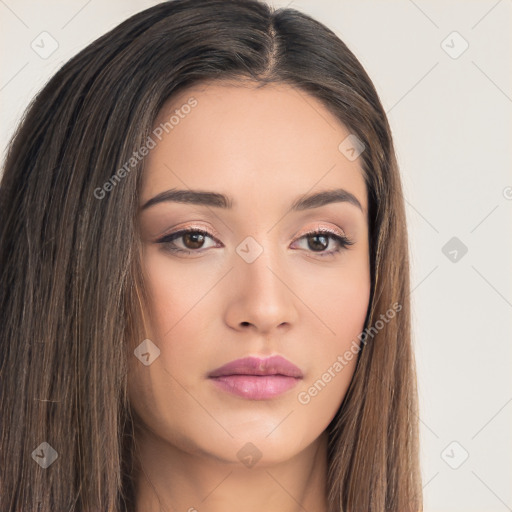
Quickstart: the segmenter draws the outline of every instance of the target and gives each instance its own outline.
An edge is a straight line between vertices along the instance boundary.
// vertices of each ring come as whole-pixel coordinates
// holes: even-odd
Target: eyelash
[[[202,252],[202,249],[194,250],[186,250],[173,246],[174,240],[190,233],[200,234],[211,238],[216,241],[218,241],[209,232],[199,228],[188,228],[166,235],[155,242],[166,245],[165,250],[166,250],[172,253],[182,253],[189,254]],[[299,240],[314,235],[324,236],[330,239],[335,240],[338,244],[338,248],[330,251],[310,251],[322,257],[326,257],[333,256],[349,246],[353,245],[355,243],[344,235],[340,235],[330,230],[324,228],[306,233],[297,239]]]

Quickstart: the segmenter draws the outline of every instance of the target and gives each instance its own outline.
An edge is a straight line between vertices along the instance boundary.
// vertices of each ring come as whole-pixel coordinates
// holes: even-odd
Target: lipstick
[[[251,400],[265,400],[273,398],[282,394],[296,385],[303,377],[301,370],[282,356],[277,355],[266,358],[247,357],[230,362],[210,372],[208,378],[221,390]]]

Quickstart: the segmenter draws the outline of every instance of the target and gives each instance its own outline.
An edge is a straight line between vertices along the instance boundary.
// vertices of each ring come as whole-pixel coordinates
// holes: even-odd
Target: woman
[[[1,184],[0,271],[1,344],[0,397],[2,412],[0,496],[2,510],[151,511],[169,510],[322,511],[421,511],[416,388],[410,326],[408,249],[403,196],[389,125],[371,80],[350,50],[327,27],[293,9],[274,10],[254,0],[173,0],[138,13],[87,47],[62,67],[33,101],[10,145]]]

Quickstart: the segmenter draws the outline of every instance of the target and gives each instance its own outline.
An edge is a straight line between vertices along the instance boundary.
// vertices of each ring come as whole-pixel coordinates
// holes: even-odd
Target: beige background
[[[415,342],[420,384],[422,460],[426,511],[497,512],[512,510],[512,428],[511,352],[512,324],[512,184],[511,161],[512,121],[511,37],[512,1],[342,0],[275,1],[274,6],[291,6],[312,15],[333,29],[358,57],[374,81],[391,121],[405,188],[411,247]],[[3,151],[28,102],[61,64],[98,37],[132,14],[156,3],[142,0],[39,2],[20,0],[1,0],[0,5],[1,68],[0,73],[0,143]],[[32,43],[42,49],[41,37],[46,37],[44,48],[49,51],[54,38],[59,47],[46,59],[31,48]],[[461,243],[468,248],[462,257]],[[39,36],[45,30],[51,36]]]

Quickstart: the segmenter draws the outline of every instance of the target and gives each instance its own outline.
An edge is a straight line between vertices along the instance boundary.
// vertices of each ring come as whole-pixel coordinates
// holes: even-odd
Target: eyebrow
[[[172,189],[160,193],[147,201],[140,209],[145,210],[153,205],[165,202],[173,202],[191,204],[229,209],[233,207],[233,200],[223,194],[209,191],[187,190],[182,190]],[[320,207],[328,204],[345,202],[351,204],[359,209],[364,213],[363,207],[355,195],[344,189],[339,188],[325,191],[299,197],[293,202],[290,209],[292,211],[301,211]]]

